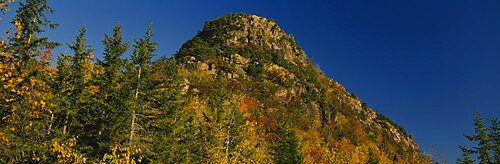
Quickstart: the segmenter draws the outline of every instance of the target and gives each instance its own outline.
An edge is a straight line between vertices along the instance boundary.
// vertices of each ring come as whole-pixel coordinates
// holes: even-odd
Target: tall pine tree
[[[47,0],[26,0],[26,3],[20,2],[20,7],[16,10],[16,14],[14,17],[12,22],[16,27],[17,31],[15,35],[10,40],[11,44],[14,48],[16,55],[19,59],[23,61],[23,67],[26,68],[32,66],[37,61],[33,58],[45,51],[55,48],[60,43],[49,41],[48,37],[42,37],[42,34],[45,32],[46,28],[54,28],[59,25],[53,23],[48,19],[47,14],[53,13],[52,8],[48,4]]]
[[[103,100],[99,102],[101,114],[99,120],[101,124],[101,132],[103,141],[100,145],[104,148],[116,144],[122,143],[127,138],[123,134],[125,133],[121,127],[126,126],[123,119],[126,112],[124,101],[125,99],[123,87],[124,83],[124,77],[123,72],[126,62],[122,57],[129,48],[128,42],[124,44],[120,25],[116,25],[113,29],[113,33],[111,36],[105,35],[103,42],[105,49],[103,54],[104,61],[99,61],[99,65],[103,68],[103,74],[99,79],[99,88],[101,89],[100,98]]]
[[[472,148],[468,148],[464,146],[459,146],[463,154],[463,158],[460,158],[456,161],[465,163],[474,161],[469,156],[476,153],[479,163],[484,164],[494,163],[497,162],[495,156],[495,140],[499,140],[495,133],[498,129],[498,123],[493,118],[491,127],[487,127],[487,125],[484,121],[479,112],[476,111],[474,121],[474,130],[475,134],[471,135],[464,135],[469,141],[477,143],[477,146]]]
[[[151,153],[150,143],[152,142],[152,132],[147,130],[148,114],[152,110],[151,102],[153,87],[150,83],[151,79],[149,78],[152,72],[151,66],[153,57],[156,56],[155,52],[157,43],[152,41],[152,29],[151,25],[148,25],[145,37],[135,41],[133,47],[134,47],[130,65],[128,65],[127,79],[129,79],[127,89],[129,92],[129,102],[125,104],[130,107],[127,111],[129,127],[128,128],[128,144],[139,146],[144,152]]]

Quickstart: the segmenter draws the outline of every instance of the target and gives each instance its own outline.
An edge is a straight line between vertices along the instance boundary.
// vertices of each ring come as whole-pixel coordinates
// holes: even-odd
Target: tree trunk
[[[69,114],[67,110],[66,115],[66,117],[64,122],[63,131],[63,135],[67,134],[68,124]]]
[[[47,133],[48,136],[51,132],[51,130],[54,118],[54,113],[52,112],[50,121]]]
[[[129,143],[131,144],[133,140],[135,127],[136,115],[136,109],[138,108],[134,108],[132,112],[131,125],[130,130]],[[136,107],[140,106],[138,104],[139,87],[139,83],[136,87],[135,95],[135,99]],[[140,82],[142,67],[139,67],[138,74],[138,82]]]

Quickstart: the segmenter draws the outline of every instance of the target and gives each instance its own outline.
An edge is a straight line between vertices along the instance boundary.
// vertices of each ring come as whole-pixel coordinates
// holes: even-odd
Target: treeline
[[[136,40],[131,44],[123,42],[120,26],[116,26],[110,35],[105,35],[103,41],[105,48],[102,61],[94,59],[94,52],[86,42],[85,31],[83,27],[72,43],[68,45],[72,52],[61,54],[57,57],[57,68],[48,65],[52,58],[51,50],[60,44],[42,36],[46,29],[57,27],[47,17],[52,11],[45,0],[29,0],[20,3],[12,22],[16,29],[11,30],[12,35],[1,43],[0,60],[0,119],[0,161],[18,163],[42,161],[47,162],[61,162],[66,163],[92,161],[108,162],[119,160],[133,161],[150,160],[167,156],[174,150],[165,143],[176,141],[169,137],[165,138],[165,134],[169,134],[174,123],[170,118],[181,106],[181,80],[177,64],[166,58],[153,61],[157,43],[151,41],[152,29],[149,25],[145,36]],[[122,58],[131,49],[130,59]],[[6,1],[1,1],[2,7],[7,11]]]

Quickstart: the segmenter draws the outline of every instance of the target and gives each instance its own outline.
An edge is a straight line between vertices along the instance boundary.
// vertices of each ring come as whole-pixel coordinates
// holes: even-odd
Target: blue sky
[[[500,0],[472,0],[468,1],[454,0],[408,0],[364,1],[274,0],[151,0],[145,1],[133,0],[99,0],[63,1],[50,1],[50,5],[57,11],[49,17],[55,22],[60,23],[60,27],[47,33],[51,39],[64,43],[69,43],[77,33],[78,28],[86,26],[88,41],[96,51],[96,56],[100,58],[103,48],[101,41],[105,33],[110,34],[113,26],[118,23],[122,25],[126,40],[130,41],[144,34],[147,24],[153,22],[154,40],[159,41],[158,54],[170,56],[178,50],[182,44],[193,36],[202,28],[205,21],[233,12],[244,12],[275,19],[286,32],[293,34],[298,42],[310,57],[316,61],[328,76],[340,82],[349,90],[355,93],[377,111],[386,115],[411,133],[422,150],[453,163],[459,154],[458,145],[466,142],[462,134],[472,132],[472,122],[474,108],[487,117],[492,116],[499,117],[500,105]],[[70,50],[66,46],[55,49],[56,53]],[[5,29],[7,20],[0,22],[0,29]]]

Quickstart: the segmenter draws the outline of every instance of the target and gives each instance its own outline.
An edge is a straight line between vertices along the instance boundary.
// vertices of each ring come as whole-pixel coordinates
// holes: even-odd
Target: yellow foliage
[[[15,36],[16,39],[20,39],[21,35],[22,34],[18,31]]]
[[[93,94],[95,94],[99,92],[100,90],[98,86],[92,85],[88,87],[87,86],[87,90],[91,92]]]
[[[1,132],[0,130],[0,143],[8,143],[9,141],[9,139],[5,136],[4,132]]]
[[[296,130],[299,143],[300,154],[301,153],[304,159],[304,163],[325,163],[325,159],[323,157],[322,145],[323,143],[322,139],[320,135],[316,130],[312,129],[306,131],[298,129]]]
[[[130,164],[141,163],[143,158],[140,148],[134,145],[135,146],[126,146],[116,145],[111,147],[111,154],[105,154],[103,158],[99,163],[105,164],[103,163],[123,164]]]
[[[76,138],[71,138],[61,143],[57,141],[57,140],[53,142],[51,149],[51,151],[57,154],[57,162],[60,163],[79,163],[77,164],[86,163],[87,159],[75,149],[76,142]]]
[[[273,156],[269,152],[271,149],[271,145],[268,140],[266,140],[264,128],[265,124],[258,124],[257,119],[247,120],[245,123],[245,127],[246,127],[242,133],[243,139],[241,143],[237,145],[236,150],[237,148],[240,156],[241,153],[242,158],[237,159],[236,163],[273,163]]]

